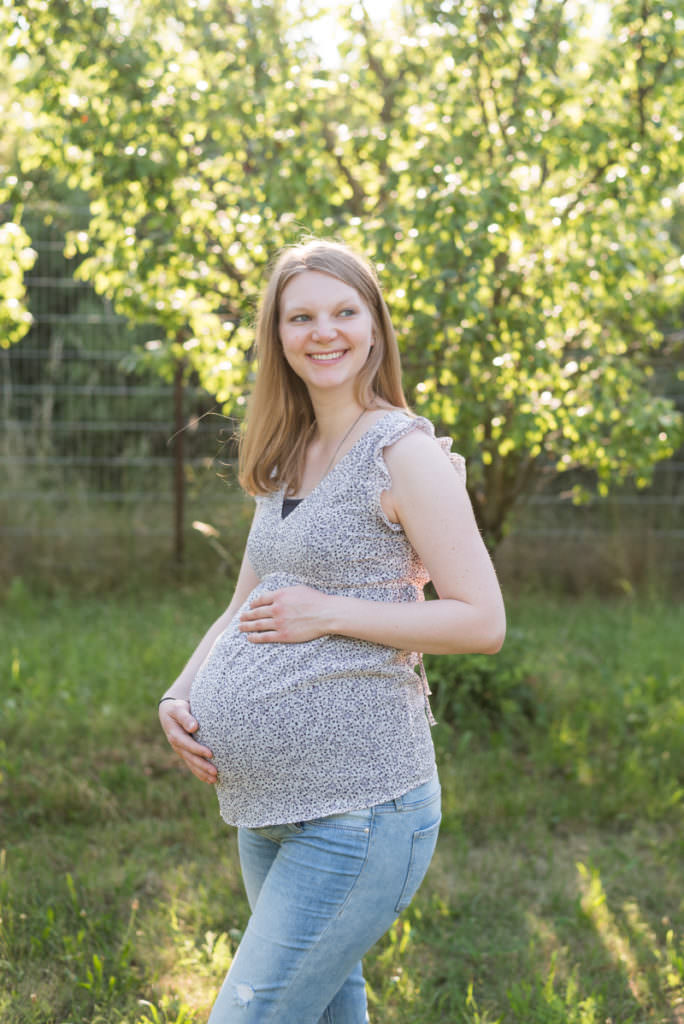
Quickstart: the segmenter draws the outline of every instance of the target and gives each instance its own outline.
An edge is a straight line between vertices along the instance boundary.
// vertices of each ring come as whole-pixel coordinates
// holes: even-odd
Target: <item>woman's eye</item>
[[[305,314],[297,314],[291,318],[291,322],[297,323],[301,322],[305,322],[310,318]]]
[[[351,308],[345,308],[347,309],[342,310],[340,314],[342,317],[353,316],[356,312],[357,311]]]

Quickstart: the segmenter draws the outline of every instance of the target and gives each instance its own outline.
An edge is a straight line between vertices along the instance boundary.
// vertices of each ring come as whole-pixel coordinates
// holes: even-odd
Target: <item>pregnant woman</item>
[[[238,828],[239,854],[252,916],[210,1016],[210,1024],[364,1024],[368,1019],[361,958],[409,903],[425,875],[435,847],[440,819],[440,792],[430,731],[429,691],[419,653],[496,652],[504,641],[505,615],[495,573],[476,526],[464,483],[464,464],[426,419],[410,414],[403,394],[396,338],[374,269],[360,255],[337,243],[314,241],[282,251],[264,292],[257,324],[258,370],[240,450],[240,484],[256,498],[256,510],[233,597],[160,703],[160,722],[171,745],[198,778],[215,786],[223,819]],[[423,601],[423,586],[432,581],[439,599]]]

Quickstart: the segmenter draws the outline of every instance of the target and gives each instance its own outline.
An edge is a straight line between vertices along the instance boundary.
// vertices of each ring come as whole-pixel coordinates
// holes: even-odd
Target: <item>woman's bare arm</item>
[[[446,455],[432,439],[415,430],[386,449],[385,457],[392,479],[392,489],[383,495],[383,508],[390,519],[400,523],[432,579],[440,600],[427,602],[381,602],[324,594],[307,587],[292,587],[260,596],[242,617],[240,628],[255,642],[301,642],[330,632],[424,653],[495,653],[502,645],[505,633],[505,613],[502,597],[492,562],[480,535],[465,486]]]

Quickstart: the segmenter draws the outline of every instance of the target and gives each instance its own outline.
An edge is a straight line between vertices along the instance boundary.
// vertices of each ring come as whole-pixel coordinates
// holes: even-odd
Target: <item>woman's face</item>
[[[281,294],[279,310],[279,334],[285,357],[292,369],[304,382],[312,395],[338,389],[348,391],[353,396],[355,379],[366,362],[373,343],[373,322],[370,310],[355,288],[328,274],[317,271],[304,271],[291,278]]]

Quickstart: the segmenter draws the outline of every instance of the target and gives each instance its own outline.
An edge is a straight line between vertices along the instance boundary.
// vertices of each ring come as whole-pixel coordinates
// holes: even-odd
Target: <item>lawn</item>
[[[509,1024],[634,1024],[684,1021],[684,640],[681,608],[666,600],[571,598],[534,594],[508,598],[509,639],[497,658],[427,658],[438,725],[434,731],[445,797],[444,824],[433,866],[414,904],[366,959],[373,1024]],[[201,1024],[247,920],[233,832],[219,821],[214,793],[185,772],[166,745],[156,719],[156,700],[182,665],[201,633],[229,598],[220,583],[96,596],[38,596],[15,581],[1,607],[2,690],[0,696],[0,1019],[3,1024]]]

